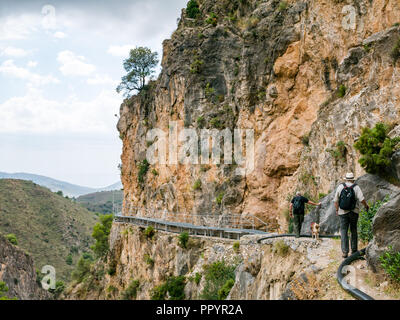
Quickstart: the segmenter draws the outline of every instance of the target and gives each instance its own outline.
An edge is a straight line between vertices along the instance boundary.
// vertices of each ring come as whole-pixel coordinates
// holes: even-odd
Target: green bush
[[[326,151],[330,153],[336,160],[343,159],[341,160],[346,159],[347,148],[345,143],[343,141],[339,141],[336,145],[336,147],[332,149],[326,149]]]
[[[112,214],[110,215],[104,215],[100,216],[100,222],[95,225],[93,229],[92,237],[96,240],[95,244],[91,247],[94,252],[97,256],[97,257],[101,257],[103,256],[108,252],[109,248],[109,236],[113,220],[113,216]]]
[[[289,246],[285,244],[286,243],[282,240],[278,240],[274,245],[274,252],[278,254],[279,256],[283,257],[287,255],[289,251]]]
[[[186,12],[186,13],[189,18],[196,19],[201,13],[198,3],[194,0],[190,0],[187,5]]]
[[[389,251],[387,251],[383,254],[380,257],[381,266],[390,277],[393,281],[400,282],[400,252],[395,252],[392,247],[393,246],[389,246]]]
[[[236,242],[235,241],[233,245],[233,249],[237,254],[239,251],[240,247],[240,243],[241,242],[237,241]]]
[[[232,265],[227,265],[225,261],[223,260],[212,263],[209,265],[205,265],[204,268],[205,274],[204,272],[205,283],[204,288],[201,294],[201,299],[212,300],[217,300],[221,298],[221,296],[219,293],[220,289],[225,285],[228,280],[235,280],[235,273],[234,273],[236,266]]]
[[[204,116],[199,116],[197,119],[197,124],[199,128],[203,128],[205,126],[206,122]]]
[[[202,275],[200,273],[196,272],[194,279],[194,283],[195,281],[196,285],[200,285],[199,284],[202,278]]]
[[[148,226],[144,231],[144,236],[145,234],[146,238],[152,240],[155,234],[155,230],[152,226]]]
[[[0,282],[0,300],[17,300],[17,298],[8,298],[6,295],[6,294],[9,290],[9,289],[6,284],[5,282],[1,281]]]
[[[202,67],[204,63],[205,62],[197,57],[196,57],[192,63],[190,67],[190,72],[193,74],[197,74],[201,72]]]
[[[116,274],[117,264],[118,263],[114,260],[112,260],[109,265],[107,272],[110,276],[112,276]]]
[[[288,7],[288,3],[286,1],[282,1],[279,3],[278,10],[281,11],[285,11]]]
[[[0,298],[1,298],[8,292],[9,288],[6,286],[5,282],[1,281],[0,282]]]
[[[217,195],[216,200],[217,204],[220,205],[221,205],[223,197],[224,197],[224,192],[221,192]]]
[[[165,300],[166,298],[167,291],[167,287],[165,283],[164,284],[154,287],[151,293],[151,300]]]
[[[8,234],[7,236],[6,234],[6,239],[11,243],[14,245],[18,245],[18,242],[15,234]]]
[[[209,100],[214,100],[215,96],[215,90],[211,85],[210,83],[207,83],[205,89],[205,97]]]
[[[138,176],[138,182],[141,184],[145,183],[144,182],[144,178],[148,171],[150,166],[150,165],[146,158],[145,160],[141,161],[143,162],[139,164],[138,169],[139,167]]]
[[[193,186],[193,190],[200,190],[202,185],[201,180],[199,179],[197,179],[194,184]]]
[[[93,257],[90,254],[84,253],[80,258],[75,269],[72,273],[72,279],[77,281],[79,283],[83,281],[89,275],[91,266],[93,261]]]
[[[72,265],[73,263],[73,259],[71,254],[69,254],[66,259],[66,262],[68,265]]]
[[[210,120],[210,125],[214,128],[218,129],[222,128],[222,124],[221,120],[217,117],[215,117]]]
[[[133,280],[129,285],[126,290],[122,293],[122,299],[125,300],[129,300],[136,299],[140,283],[139,280]]]
[[[218,292],[218,299],[221,300],[225,300],[226,298],[229,294],[235,282],[233,279],[228,279],[230,280],[227,280],[220,290]]]
[[[381,201],[377,201],[372,205],[370,205],[370,209],[369,211],[363,210],[360,212],[358,226],[358,234],[360,239],[366,242],[367,242],[371,241],[373,237],[372,226],[372,221],[375,215],[382,205],[388,201],[390,199],[387,197]]]
[[[400,38],[399,38],[392,49],[391,54],[390,54],[393,59],[394,63],[395,62],[400,58]]]
[[[344,97],[346,93],[347,89],[345,85],[340,85],[337,91],[337,96],[340,98]]]
[[[182,232],[178,237],[179,246],[183,248],[187,248],[187,244],[189,239],[189,235],[188,232]]]
[[[359,162],[364,169],[369,173],[385,176],[387,168],[391,166],[391,157],[396,150],[397,146],[400,141],[400,137],[393,138],[393,139],[388,136],[389,128],[385,123],[377,123],[374,128],[363,128],[362,133],[358,141],[354,145],[355,149],[359,151],[362,156],[359,160]]]
[[[302,136],[301,141],[302,139],[302,144],[306,146],[309,146],[310,134],[305,134],[307,135]]]
[[[145,254],[144,257],[144,261],[151,267],[153,267],[155,262],[153,258],[150,258],[152,257],[148,254]]]
[[[218,19],[215,13],[211,12],[208,17],[205,21],[207,24],[211,24],[212,26],[216,26],[218,22]]]
[[[165,283],[161,285],[154,288],[151,295],[151,299],[154,300],[165,300],[166,298],[167,292],[170,300],[183,300],[185,297],[184,291],[185,283],[185,277],[183,276],[172,276],[167,279]]]
[[[55,298],[58,298],[62,293],[65,289],[65,283],[62,281],[56,281],[56,288],[54,289],[49,289],[50,292],[54,294]]]

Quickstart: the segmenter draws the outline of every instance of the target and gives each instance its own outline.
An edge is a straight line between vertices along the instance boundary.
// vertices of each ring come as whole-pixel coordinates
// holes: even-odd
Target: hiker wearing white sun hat
[[[359,250],[357,249],[358,245],[357,226],[360,208],[360,204],[361,202],[368,211],[369,207],[365,199],[361,189],[355,182],[355,175],[349,171],[344,178],[345,182],[339,185],[335,193],[334,202],[336,208],[336,212],[340,219],[341,247],[343,255],[343,259],[347,257],[349,252],[349,243],[348,230],[350,229],[351,237],[350,241],[352,254]]]

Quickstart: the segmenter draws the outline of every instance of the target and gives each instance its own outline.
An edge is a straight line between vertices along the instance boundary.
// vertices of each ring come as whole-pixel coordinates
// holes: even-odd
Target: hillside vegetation
[[[114,201],[115,208],[121,208],[123,199],[123,191],[119,190],[113,191],[105,191],[93,193],[81,196],[76,199],[77,203],[79,203],[90,211],[96,212],[104,214],[109,214],[113,213],[113,197]]]
[[[93,242],[91,235],[94,226],[98,219],[96,215],[72,201],[52,192],[29,181],[4,179],[0,179],[0,232],[5,235],[14,234],[17,240],[18,246],[33,256],[36,268],[40,269],[45,265],[51,265],[56,268],[57,279],[68,281],[72,270],[81,253],[88,251]]]

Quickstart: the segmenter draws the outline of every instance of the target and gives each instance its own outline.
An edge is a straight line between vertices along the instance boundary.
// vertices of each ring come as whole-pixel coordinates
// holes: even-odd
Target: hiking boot
[[[343,253],[342,256],[344,259],[348,257],[348,254],[347,253]]]
[[[352,251],[351,254],[352,255],[356,253],[357,252],[359,251]]]

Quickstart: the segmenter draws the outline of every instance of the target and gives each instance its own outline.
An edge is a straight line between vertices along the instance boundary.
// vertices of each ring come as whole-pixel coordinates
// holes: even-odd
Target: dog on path
[[[312,239],[314,239],[314,236],[316,240],[319,240],[319,237],[320,227],[318,223],[312,222],[311,225],[311,229]]]

